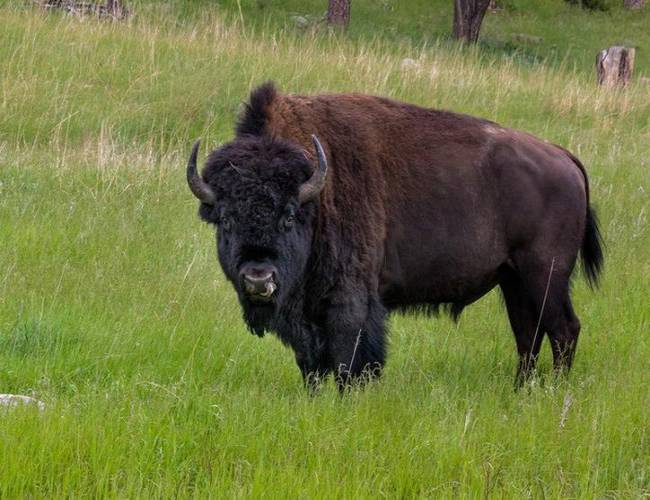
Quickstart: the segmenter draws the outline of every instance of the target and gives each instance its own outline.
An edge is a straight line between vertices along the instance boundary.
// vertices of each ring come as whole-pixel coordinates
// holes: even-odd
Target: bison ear
[[[301,185],[299,189],[299,202],[302,204],[317,199],[325,184],[328,165],[324,151],[316,135],[312,135],[312,140],[316,150],[318,161],[316,168],[310,179]]]
[[[206,204],[212,206],[216,204],[216,197],[212,189],[198,174],[196,165],[199,146],[200,146],[200,139],[193,146],[186,173],[188,186],[197,199]]]

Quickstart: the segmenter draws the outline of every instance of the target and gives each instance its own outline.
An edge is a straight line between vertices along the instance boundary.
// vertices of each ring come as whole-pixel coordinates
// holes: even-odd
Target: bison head
[[[211,153],[201,176],[197,172],[196,163],[199,143],[195,143],[187,168],[187,178],[190,189],[201,202],[199,214],[202,219],[216,226],[217,252],[223,271],[236,290],[248,325],[254,333],[261,335],[267,330],[273,329],[273,323],[280,309],[293,294],[301,293],[300,288],[310,253],[316,209],[315,204],[324,185],[327,168],[326,156],[317,138],[312,136],[317,160],[314,165],[300,148],[286,141],[261,137],[240,137]]]

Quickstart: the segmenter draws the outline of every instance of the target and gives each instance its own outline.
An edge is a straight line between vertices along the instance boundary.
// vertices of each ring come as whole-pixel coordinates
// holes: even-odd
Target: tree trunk
[[[350,17],[350,8],[351,0],[329,0],[327,15],[327,23],[330,25],[344,28],[348,26]]]
[[[618,86],[626,86],[629,82],[634,68],[635,48],[628,48],[620,46],[616,46],[600,51],[597,56],[596,65],[598,84],[611,87]]]
[[[628,9],[640,9],[644,6],[645,2],[645,0],[624,0],[624,7]]]
[[[481,25],[486,11],[490,4],[490,0],[454,0],[454,10],[453,33],[454,38],[465,41],[469,43],[473,43],[477,42]]]

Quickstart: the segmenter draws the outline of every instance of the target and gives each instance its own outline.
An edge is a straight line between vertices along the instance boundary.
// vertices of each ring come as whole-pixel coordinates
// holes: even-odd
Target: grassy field
[[[248,21],[245,1],[241,13],[221,4],[199,15],[178,3],[142,3],[138,17],[124,25],[53,16],[5,3],[0,13],[0,393],[30,394],[46,402],[47,410],[0,411],[0,497],[230,497],[234,496],[323,498],[416,497],[638,497],[650,495],[650,234],[648,223],[650,180],[650,86],[638,83],[623,91],[599,90],[582,62],[527,64],[480,49],[460,49],[444,41],[401,41],[352,32],[351,39],[279,28],[269,16]],[[574,369],[569,379],[553,379],[548,344],[544,347],[539,377],[518,394],[512,390],[516,359],[514,342],[497,292],[466,310],[457,325],[446,319],[393,316],[388,366],[383,380],[340,399],[332,383],[313,399],[305,394],[292,354],[270,335],[260,341],[246,332],[235,297],[217,266],[211,229],[197,220],[195,200],[185,186],[184,165],[192,141],[200,135],[211,148],[229,139],[237,110],[251,87],[271,77],[287,92],[362,91],[478,115],[536,134],[570,148],[586,163],[607,246],[606,267],[601,290],[592,293],[581,278],[575,279],[574,303],[584,326]],[[399,65],[405,55],[419,63],[405,72]],[[635,19],[630,19],[630,33],[639,34]]]
[[[623,0],[604,0],[610,8],[605,12],[585,10],[561,0],[497,0],[497,11],[488,11],[481,30],[480,45],[483,55],[493,59],[512,59],[522,65],[548,64],[586,73],[595,78],[594,64],[597,51],[613,45],[637,47],[635,76],[650,76],[650,9],[633,11],[623,8]],[[382,50],[407,52],[411,46],[418,47],[436,45],[448,49],[454,45],[450,39],[453,14],[453,0],[353,0],[348,40],[363,44],[376,39],[392,42]],[[324,16],[326,4],[324,0],[199,0],[171,0],[161,5],[142,0],[133,0],[136,8],[147,13],[166,11],[172,6],[176,22],[191,24],[203,15],[203,9],[214,10],[238,19],[251,29],[271,30],[284,29],[297,33],[308,32],[323,25],[318,23]],[[295,21],[296,16],[303,16],[308,22],[307,28],[300,28]]]

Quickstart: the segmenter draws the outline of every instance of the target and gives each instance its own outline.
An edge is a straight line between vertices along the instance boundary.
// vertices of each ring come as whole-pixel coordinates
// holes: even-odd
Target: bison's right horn
[[[317,198],[325,185],[326,176],[328,167],[326,157],[322,147],[318,139],[315,135],[312,135],[312,140],[316,150],[318,159],[318,163],[317,167],[309,180],[302,184],[299,189],[299,202],[302,204]]]
[[[202,202],[209,205],[215,205],[216,201],[216,197],[211,187],[198,175],[196,162],[200,143],[199,139],[193,146],[190,158],[187,167],[187,179],[188,185],[193,194]]]

